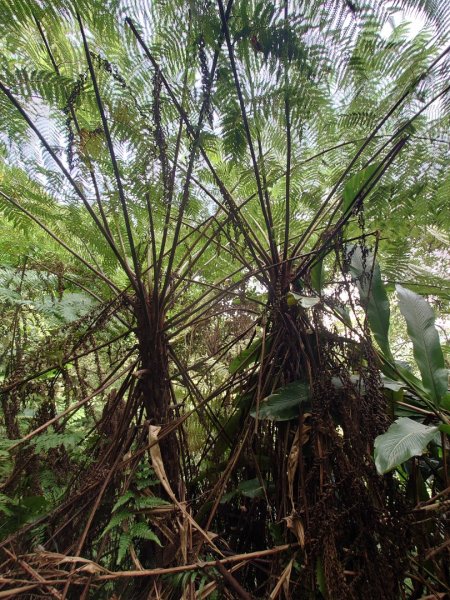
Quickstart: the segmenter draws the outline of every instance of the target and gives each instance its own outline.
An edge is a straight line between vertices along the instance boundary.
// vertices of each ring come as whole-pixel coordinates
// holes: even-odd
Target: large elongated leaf
[[[260,481],[256,478],[240,482],[236,489],[226,494],[222,497],[221,502],[223,504],[227,502],[236,496],[240,494],[251,499],[263,496],[264,489]]]
[[[303,296],[294,292],[290,292],[287,297],[289,305],[293,305],[298,304],[304,308],[311,308],[315,306],[320,302],[320,298],[316,296]]]
[[[412,341],[414,356],[420,371],[424,388],[429,394],[438,407],[447,392],[448,376],[437,330],[435,326],[435,317],[432,309],[425,299],[413,292],[397,284],[396,289],[399,299],[400,310],[406,321],[408,334]]]
[[[370,327],[376,341],[386,358],[392,359],[388,336],[390,319],[390,306],[386,290],[381,278],[381,272],[378,264],[370,252],[364,259],[360,246],[356,246],[352,252],[350,267],[351,272],[356,281],[360,296],[361,302],[366,311]]]
[[[322,258],[311,268],[311,283],[313,288],[316,292],[321,293],[322,291],[324,281],[323,258]]]
[[[249,498],[259,497],[263,495],[263,488],[260,481],[256,477],[255,479],[249,480],[242,482],[238,485],[238,489],[241,494]]]
[[[352,205],[357,195],[373,176],[380,164],[376,163],[368,166],[350,178],[344,186],[343,197],[343,212],[346,213]]]
[[[245,349],[236,356],[234,357],[229,366],[229,371],[232,375],[240,372],[244,370],[252,364],[256,362],[260,358],[262,347],[262,338],[257,338],[249,347]],[[266,348],[269,349],[270,339],[269,335],[266,339]]]
[[[258,418],[277,421],[284,421],[296,418],[299,414],[299,405],[309,399],[309,385],[303,382],[297,381],[289,384],[263,399],[260,403],[259,407]],[[249,412],[251,416],[256,417],[256,408]]]
[[[233,374],[237,373],[243,370],[248,366],[256,361],[262,344],[261,338],[257,340],[246,349],[245,349],[235,357],[234,357],[229,366],[229,372]]]
[[[414,456],[422,454],[428,444],[440,429],[435,426],[426,426],[406,417],[402,417],[395,421],[384,434],[378,436],[375,440],[375,462],[377,470],[380,474],[384,474]]]

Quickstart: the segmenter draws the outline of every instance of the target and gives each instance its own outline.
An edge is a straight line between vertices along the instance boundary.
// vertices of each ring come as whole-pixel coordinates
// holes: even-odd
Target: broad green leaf
[[[398,417],[408,416],[415,417],[420,417],[420,412],[412,409],[407,408],[399,404],[400,402],[404,402],[405,396],[404,389],[401,388],[397,390],[386,388],[383,389],[388,400],[388,407],[387,405],[388,413],[391,418]]]
[[[258,338],[246,349],[244,350],[235,357],[234,357],[229,366],[229,371],[231,374],[235,374],[244,370],[245,368],[254,363],[259,359],[261,353],[262,343],[262,339]],[[266,348],[268,348],[270,344],[270,339],[268,336],[266,339]]]
[[[422,383],[421,379],[418,378],[411,370],[403,361],[395,361],[395,370],[397,374],[401,377],[404,382],[410,384],[411,387],[424,394],[427,395]]]
[[[424,388],[430,395],[436,406],[440,405],[443,398],[447,393],[448,379],[448,373],[444,363],[444,359],[437,330],[435,326],[435,317],[432,309],[425,299],[413,292],[397,284],[396,289],[399,299],[400,310],[406,321],[408,334],[412,341],[414,356],[420,371]]]
[[[260,482],[258,478],[242,481],[235,490],[224,495],[221,500],[221,505],[227,502],[236,496],[240,494],[246,497],[251,498],[255,498],[260,497],[264,494],[264,489]]]
[[[442,424],[439,425],[439,431],[440,431],[447,434],[448,435],[450,435],[450,425],[442,423]]]
[[[41,375],[34,380],[38,381],[49,380],[54,378],[59,372],[59,370],[57,369],[53,369]]]
[[[382,376],[382,387],[393,391],[396,392],[404,388],[404,383],[400,381],[394,380],[391,379],[385,376]]]
[[[351,327],[352,325],[350,314],[348,308],[340,306],[333,306],[332,308],[334,312],[338,314],[345,326]]]
[[[366,184],[368,184],[370,180],[380,165],[376,163],[370,165],[353,176],[348,180],[344,187],[343,196],[343,212],[345,215],[352,205],[358,194]]]
[[[44,496],[28,496],[21,499],[19,503],[21,506],[25,507],[30,516],[34,515],[41,514],[47,506],[47,501]]]
[[[398,466],[413,456],[421,455],[425,450],[428,444],[439,430],[437,426],[427,426],[406,417],[402,417],[395,421],[384,434],[377,436],[374,446],[375,450],[374,456],[377,470],[380,474],[384,474]]]
[[[264,489],[260,482],[257,478],[241,482],[238,486],[238,489],[241,494],[249,498],[253,498],[262,496]]]
[[[295,381],[279,389],[275,392],[262,400],[259,405],[258,418],[277,421],[284,421],[293,419],[298,417],[300,404],[309,399],[309,387],[305,382]],[[249,414],[256,419],[256,407]]]
[[[313,288],[316,292],[321,293],[324,281],[323,262],[323,257],[311,268],[310,277],[311,275],[311,284]]]
[[[450,392],[447,392],[443,397],[440,404],[441,408],[445,409],[446,410],[450,410]]]
[[[304,308],[311,308],[317,305],[320,301],[320,297],[303,296],[294,292],[290,292],[288,295],[288,304],[290,303],[289,300],[290,298],[294,300],[296,304],[300,304]]]
[[[321,593],[324,598],[328,598],[328,593],[327,589],[325,573],[323,564],[322,560],[319,556],[316,561],[316,569],[315,569],[317,585]]]
[[[392,354],[390,349],[388,336],[390,319],[390,309],[389,302],[386,290],[381,278],[381,272],[378,264],[370,252],[364,259],[360,246],[356,246],[352,252],[350,268],[351,272],[355,279],[359,292],[362,305],[366,311],[370,327],[376,341],[386,358],[393,360]]]
[[[299,301],[300,305],[305,308],[311,308],[315,306],[320,303],[320,298],[318,297],[312,296],[314,297],[308,297],[304,296],[299,299]]]

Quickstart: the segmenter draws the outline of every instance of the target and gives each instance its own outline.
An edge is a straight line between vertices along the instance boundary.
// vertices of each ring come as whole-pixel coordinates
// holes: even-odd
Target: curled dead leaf
[[[105,569],[104,569],[97,564],[92,562],[90,563],[85,565],[77,569],[77,572],[82,572],[92,574],[100,573],[105,572]]]
[[[303,525],[299,517],[294,513],[290,513],[292,514],[288,516],[283,520],[285,520],[288,528],[292,530],[301,548],[304,548],[305,544],[305,534]]]
[[[293,509],[294,507],[294,496],[293,489],[294,481],[298,465],[300,450],[300,446],[305,444],[309,439],[309,432],[311,428],[310,425],[305,424],[305,420],[310,416],[310,413],[305,413],[302,417],[302,421],[295,434],[288,459],[287,472],[289,496]]]

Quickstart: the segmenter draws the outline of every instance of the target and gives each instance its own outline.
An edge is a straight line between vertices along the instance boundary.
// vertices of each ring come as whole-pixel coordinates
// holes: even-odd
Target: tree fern
[[[223,544],[237,555],[297,539],[298,563],[285,587],[311,596],[322,586],[330,597],[400,597],[407,585],[395,578],[395,568],[406,577],[406,555],[420,556],[414,532],[394,507],[402,506],[396,481],[383,485],[372,468],[371,445],[388,417],[377,373],[383,358],[371,344],[360,306],[355,302],[346,246],[357,247],[362,269],[382,283],[367,254],[371,245],[389,285],[400,282],[432,288],[445,264],[449,108],[448,7],[438,0],[273,2],[252,0],[187,3],[176,0],[160,3],[86,0],[46,2],[0,1],[0,46],[4,59],[0,72],[0,232],[13,242],[1,245],[2,338],[6,348],[0,362],[5,378],[2,393],[5,434],[13,439],[14,470],[5,481],[22,497],[31,497],[30,489],[49,498],[49,486],[38,483],[45,461],[71,474],[48,515],[47,545],[111,568],[128,558],[150,569],[158,559],[179,563],[220,557]],[[307,382],[311,402],[278,424],[258,417],[261,402],[298,381]],[[240,573],[223,577],[224,586],[237,577],[256,594],[274,596],[273,581],[248,560]],[[393,24],[401,9],[405,18],[420,15],[425,30],[412,37],[404,23]],[[296,557],[268,553],[272,576],[287,573],[282,562]],[[201,585],[195,571],[179,578],[194,594]],[[435,560],[429,590],[448,576]],[[81,571],[61,566],[59,576],[69,573],[64,596]],[[37,409],[31,422],[21,421],[20,410],[31,402]],[[433,522],[426,542],[440,547],[439,526]],[[249,481],[258,482],[258,495],[235,494]],[[88,430],[87,440],[76,447],[77,422]],[[119,591],[132,596],[143,592],[132,580]],[[399,535],[402,556],[391,548],[394,529]],[[419,582],[430,576],[410,561]],[[440,498],[438,475],[428,484]],[[230,493],[226,514],[220,501],[226,490]],[[207,590],[219,588],[220,572]],[[377,341],[387,348],[385,329]],[[449,300],[441,285],[440,302]],[[417,588],[414,597],[428,592]]]

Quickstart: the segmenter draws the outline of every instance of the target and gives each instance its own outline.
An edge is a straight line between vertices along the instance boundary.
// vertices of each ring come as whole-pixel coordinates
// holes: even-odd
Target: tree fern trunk
[[[169,375],[168,347],[166,337],[163,331],[164,317],[161,313],[157,314],[152,310],[147,295],[146,299],[147,307],[143,310],[142,304],[136,305],[137,328],[136,332],[138,338],[141,361],[141,367],[137,389],[140,404],[144,407],[146,418],[151,424],[165,426],[170,421],[169,410],[172,397]],[[178,445],[175,432],[161,440],[160,447],[165,469],[170,483],[174,492],[178,495],[178,490],[180,478],[180,471]]]

